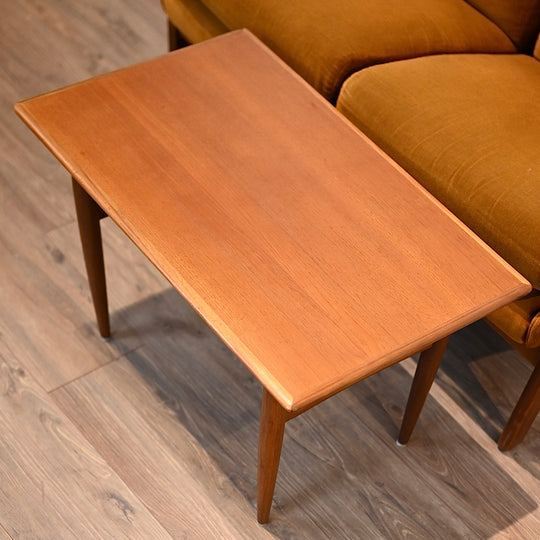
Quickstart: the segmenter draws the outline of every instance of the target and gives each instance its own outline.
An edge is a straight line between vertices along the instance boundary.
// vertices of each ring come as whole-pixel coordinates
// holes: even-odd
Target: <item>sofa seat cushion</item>
[[[461,0],[367,0],[302,0],[291,2],[280,0],[199,0],[163,0],[167,12],[172,14],[174,4],[194,14],[199,24],[209,12],[229,29],[248,28],[327,98],[334,100],[344,79],[359,68],[388,61],[444,52],[516,52],[515,47],[505,33],[470,5]],[[190,21],[177,16],[173,21],[185,36],[189,37]],[[202,10],[206,14],[201,18]]]
[[[338,107],[344,114],[485,241],[528,279],[536,289],[540,288],[540,62],[532,57],[521,55],[439,55],[370,67],[351,76],[344,84],[338,102]]]

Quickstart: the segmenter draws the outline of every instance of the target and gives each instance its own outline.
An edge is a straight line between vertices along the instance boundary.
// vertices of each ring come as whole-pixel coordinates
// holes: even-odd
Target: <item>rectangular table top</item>
[[[290,411],[306,407],[402,359],[529,292],[530,285],[253,36],[248,31],[239,31],[20,103],[15,110],[76,179],[211,326],[281,404]]]

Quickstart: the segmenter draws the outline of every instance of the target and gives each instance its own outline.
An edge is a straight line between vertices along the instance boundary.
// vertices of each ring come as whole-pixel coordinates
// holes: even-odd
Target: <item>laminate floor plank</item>
[[[137,251],[137,263],[132,259],[136,249],[112,223],[106,223],[105,244],[108,266],[118,267],[120,272],[110,271],[110,303],[116,340],[114,346],[100,338],[94,323],[94,314],[86,279],[76,224],[57,228],[45,235],[27,233],[26,241],[20,242],[18,228],[21,222],[12,207],[6,207],[8,218],[0,233],[0,248],[5,255],[0,263],[5,286],[0,287],[0,303],[12,308],[0,314],[0,329],[4,340],[44,388],[49,391],[94,369],[141,345],[140,337],[128,327],[120,312],[122,306],[160,290],[167,285],[165,281]],[[62,343],[66,355],[58,355],[58,343]],[[89,338],[93,347],[87,347]],[[123,297],[119,296],[118,291],[125,293]]]
[[[496,532],[492,538],[510,539],[519,538],[537,538],[540,527],[540,508],[537,503],[540,499],[540,484],[532,473],[528,470],[538,462],[537,454],[530,455],[530,444],[525,443],[520,450],[521,463],[514,458],[519,454],[498,452],[494,447],[494,441],[479,423],[454,401],[447,391],[448,387],[441,376],[430,392],[430,401],[435,400],[459,425],[462,430],[483,449],[500,469],[505,471],[519,486],[526,486],[526,492],[537,505],[535,509],[520,518],[513,520],[509,526]],[[407,359],[402,365],[412,377],[415,369],[415,364],[412,359]],[[470,402],[479,401],[480,393],[470,395]],[[451,343],[459,346],[460,332]],[[480,336],[485,333],[484,329],[479,329]],[[513,377],[509,371],[507,381]],[[496,345],[497,341],[496,336],[492,336]],[[487,485],[485,491],[491,491]],[[504,374],[505,368],[500,373]],[[420,433],[420,438],[424,435]]]
[[[479,413],[483,415],[482,423],[488,425],[495,419],[495,425],[489,431],[493,439],[497,439],[513,409],[532,372],[533,367],[516,353],[510,350],[505,352],[480,358],[470,363],[470,368],[484,390],[487,396],[486,402],[493,403],[500,415],[491,415],[483,410]],[[529,430],[523,443],[511,450],[510,455],[533,475],[536,479],[540,481],[540,417],[537,417]],[[506,383],[510,379],[512,384]]]
[[[417,437],[404,448],[395,447],[400,453],[400,465],[387,471],[390,480],[401,482],[403,477],[402,471],[415,471],[416,483],[408,486],[415,486],[414,499],[419,491],[431,491],[437,501],[414,505],[418,512],[427,513],[440,524],[447,522],[438,506],[452,511],[458,518],[447,530],[448,534],[457,538],[461,537],[486,538],[537,508],[537,501],[525,490],[485,451],[441,408],[428,403],[422,413],[424,427],[421,436]],[[388,490],[394,494],[397,488],[388,482]],[[380,395],[384,390],[381,385],[373,395]],[[375,425],[368,423],[368,429],[375,429]],[[490,496],[486,497],[488,488]],[[388,465],[393,466],[390,459]]]
[[[24,370],[4,347],[0,347],[0,522],[11,537],[27,538],[171,538],[168,534],[111,469],[103,459]]]
[[[130,0],[118,0],[112,5],[104,0],[97,0],[87,3],[74,0],[22,0],[3,4],[3,16],[0,22],[1,40],[11,46],[0,50],[0,66],[4,75],[3,86],[21,91],[21,85],[28,89],[38,86],[45,92],[71,83],[164,53],[166,49],[166,18],[159,5],[150,0],[141,0],[134,6]]]
[[[51,160],[51,156],[45,148],[36,146],[36,137],[30,138],[11,110],[15,99],[2,103],[1,109],[5,123],[0,124],[0,150],[2,157],[0,161],[0,199],[3,209],[10,209],[10,214],[4,216],[5,222],[15,217],[20,230],[34,235],[43,233],[76,219],[73,205],[66,204],[69,199],[71,187],[62,168]]]
[[[514,350],[484,322],[481,321],[464,329],[451,338],[450,345],[441,366],[438,378],[439,383],[456,405],[461,408],[490,436],[493,441],[497,440],[509,417],[532,371],[532,366]],[[540,415],[533,423],[522,443],[505,454],[510,456],[537,479],[540,481]]]
[[[122,359],[57,390],[52,395],[61,408],[76,422],[85,435],[100,451],[113,468],[122,475],[151,511],[174,537],[219,538],[265,538],[271,536],[253,520],[253,510],[233,484],[209,458],[204,449],[188,431],[176,422],[171,412],[141,379],[141,375],[128,360]],[[128,356],[144,357],[144,352],[140,350]]]

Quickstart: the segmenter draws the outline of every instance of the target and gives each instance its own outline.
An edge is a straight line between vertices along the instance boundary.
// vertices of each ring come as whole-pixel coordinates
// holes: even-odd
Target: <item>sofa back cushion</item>
[[[494,22],[509,36],[516,46],[521,52],[530,53],[532,52],[536,38],[540,29],[540,0],[467,0],[467,2]]]
[[[445,53],[516,53],[516,47],[506,33],[494,22],[464,0],[297,0],[200,0],[229,29],[247,28],[259,38],[323,95],[332,101],[336,99],[343,81],[354,72],[367,66],[406,58]]]
[[[534,55],[539,61],[540,59],[540,34],[539,34],[534,51]]]

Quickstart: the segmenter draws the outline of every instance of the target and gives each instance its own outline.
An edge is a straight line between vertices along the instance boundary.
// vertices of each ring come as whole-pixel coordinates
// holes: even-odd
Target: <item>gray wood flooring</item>
[[[271,522],[262,528],[255,520],[257,432],[261,386],[111,222],[103,224],[114,337],[103,342],[97,333],[80,251],[69,176],[12,112],[16,101],[166,52],[166,22],[158,0],[16,0],[1,0],[0,35],[0,538],[283,538],[540,538],[540,421],[536,422],[522,445],[506,455],[498,452],[495,441],[532,368],[481,322],[455,335],[410,444],[402,449],[394,443],[414,368],[413,358],[350,388],[288,424]]]

